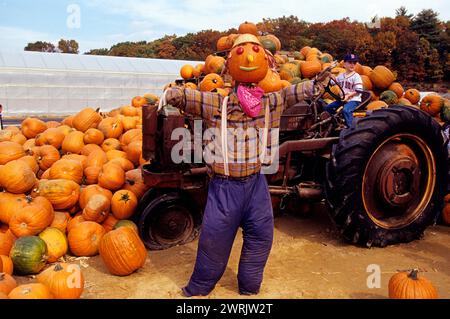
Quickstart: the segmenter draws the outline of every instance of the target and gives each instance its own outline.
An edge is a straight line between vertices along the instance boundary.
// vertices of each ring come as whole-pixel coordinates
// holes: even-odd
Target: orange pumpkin
[[[403,96],[404,92],[404,90],[401,84],[397,82],[393,82],[389,87],[388,90],[390,90],[396,93],[397,97],[400,98]]]
[[[31,139],[29,138],[34,138],[40,133],[44,132],[47,128],[47,127],[46,123],[36,118],[27,118],[22,122],[21,126],[22,130],[22,133],[26,138]]]
[[[375,87],[380,90],[385,90],[394,82],[395,78],[394,74],[387,68],[384,66],[379,65],[374,68],[370,74],[370,79]]]
[[[51,263],[55,262],[66,254],[68,249],[68,245],[67,240],[65,234],[61,230],[52,227],[48,227],[38,235],[45,242],[47,247],[47,251],[46,256],[48,257],[47,262]]]
[[[124,115],[125,116],[133,116],[137,115],[137,111],[138,109],[134,107],[129,105],[125,105],[125,106],[120,107],[120,114]]]
[[[9,256],[5,255],[0,255],[0,273],[5,273],[9,275],[12,275],[13,273],[13,269],[14,269],[12,260]]]
[[[86,144],[83,148],[80,155],[89,156],[91,152],[99,150],[102,151],[102,149],[99,145],[95,144]]]
[[[87,221],[93,221],[98,223],[102,223],[106,219],[109,214],[111,203],[110,199],[106,196],[101,194],[94,194],[89,200],[82,213],[83,219]]]
[[[228,55],[227,64],[229,72],[233,79],[238,82],[249,83],[257,83],[264,79],[269,68],[268,59],[264,49],[256,38],[245,34],[240,36],[236,41],[234,47]]]
[[[80,154],[82,149],[84,146],[84,135],[82,132],[78,131],[72,131],[64,138],[61,149],[62,149],[63,153],[68,154]]]
[[[95,128],[90,128],[84,133],[84,137],[83,139],[85,144],[95,144],[100,145],[102,144],[104,140],[104,136],[103,132]]]
[[[98,250],[100,242],[105,233],[104,227],[97,223],[90,221],[85,221],[75,225],[75,226],[69,230],[68,239],[70,249],[72,253],[76,256],[94,256],[98,254]]]
[[[268,71],[264,79],[258,83],[258,86],[263,89],[265,93],[276,92],[280,90],[281,90],[283,84],[282,83],[280,77],[278,73],[273,71],[269,68]],[[291,84],[288,81],[289,85]]]
[[[307,61],[303,63],[301,63],[300,67],[301,73],[303,77],[311,79],[316,75],[322,70],[320,62],[317,60],[310,60],[312,61]]]
[[[121,150],[121,144],[118,139],[114,138],[109,138],[105,140],[104,141],[101,146],[103,150],[104,151],[106,152],[110,150]]]
[[[40,180],[37,186],[36,193],[48,199],[56,210],[63,210],[72,208],[78,201],[80,194],[80,186],[72,180],[62,179],[56,179],[54,180]]]
[[[3,165],[13,160],[19,159],[20,158],[26,155],[23,147],[21,144],[9,141],[2,141],[4,142],[0,142],[0,165]]]
[[[70,214],[66,212],[55,212],[55,216],[50,226],[51,227],[59,229],[61,232],[66,233],[68,224],[70,220]]]
[[[129,160],[125,158],[115,158],[111,160],[107,163],[112,163],[118,165],[126,172],[134,169],[134,164]]]
[[[225,60],[224,58],[219,56],[210,55],[206,58],[205,63],[205,73],[207,74],[212,73],[221,74],[225,66]]]
[[[22,161],[14,160],[0,167],[0,183],[3,187],[7,191],[11,193],[18,194],[26,193],[32,189],[36,182],[36,177],[32,169],[26,163]]]
[[[65,135],[63,136],[67,136],[70,132],[74,131],[74,130],[71,126],[67,125],[62,125],[58,127],[57,128]]]
[[[23,157],[22,157],[17,160],[20,161],[21,161],[28,165],[32,170],[35,173],[33,174],[37,174],[40,168],[34,156],[28,155]]]
[[[49,175],[50,179],[64,179],[71,180],[79,184],[81,183],[83,176],[83,168],[82,164],[78,161],[66,159],[61,159],[53,164],[49,171]]]
[[[4,273],[0,273],[0,292],[2,292],[6,294],[8,294],[14,289],[17,287],[17,284],[15,280],[11,275]]]
[[[147,251],[144,245],[135,231],[128,227],[121,227],[111,231],[106,234],[101,241],[99,249],[101,258],[112,275],[124,276],[129,275],[144,265],[147,257]]]
[[[88,185],[97,184],[98,182],[98,177],[100,173],[101,169],[101,166],[89,166],[84,169],[84,179],[83,184]]]
[[[143,142],[141,140],[137,140],[132,142],[127,146],[126,151],[127,158],[136,165],[140,164],[139,163],[139,160],[142,153],[142,146]]]
[[[98,185],[90,185],[83,188],[82,188],[79,199],[79,204],[81,209],[85,208],[89,200],[92,196],[96,194],[100,194],[104,195],[109,199],[111,200],[113,195],[111,191],[102,187]]]
[[[145,183],[140,169],[135,169],[133,170],[127,171],[126,174],[125,178],[126,178],[125,184],[123,188],[132,192],[136,195],[137,198],[141,198],[147,191],[149,188]]]
[[[191,79],[193,76],[194,67],[193,66],[189,64],[186,64],[181,67],[180,72],[181,77],[186,80]]]
[[[10,141],[13,142],[23,145],[24,145],[27,140],[27,139],[23,134],[19,133],[13,136],[12,137]]]
[[[99,113],[99,109],[95,110],[92,108],[84,108],[74,116],[73,121],[73,127],[79,131],[84,132],[91,128],[96,128],[102,119],[101,115]]]
[[[64,120],[60,123],[63,125],[70,126],[68,127],[73,127],[73,120],[75,116],[76,115],[71,115],[67,117],[63,119]]]
[[[108,232],[112,230],[118,221],[114,216],[110,213],[102,224],[102,225],[105,229],[106,232]]]
[[[23,207],[13,215],[9,223],[11,232],[17,237],[32,236],[39,234],[41,232],[51,224],[55,216],[53,208],[50,202],[45,197],[39,196],[33,199],[29,196]]]
[[[245,21],[239,25],[238,32],[240,34],[252,34],[256,36],[258,35],[258,32],[257,27],[254,23]]]
[[[60,154],[59,152],[54,146],[50,145],[45,145],[43,146],[34,148],[33,150],[34,156],[41,170],[45,171],[46,170],[50,168],[53,164],[59,160],[60,160]]]
[[[16,239],[16,237],[12,234],[13,233],[9,230],[4,233],[0,232],[0,255],[5,255],[9,256],[10,252],[11,249]]]
[[[85,221],[80,212],[79,214],[75,215],[69,222],[67,228],[67,233],[68,233],[78,224]]]
[[[12,194],[5,192],[0,192],[0,221],[4,223],[9,224],[10,221],[13,215],[17,212],[23,207],[26,202],[26,196],[23,194]]]
[[[115,192],[112,198],[111,203],[111,210],[113,214],[117,219],[121,220],[130,218],[133,215],[138,203],[136,195],[132,192],[128,190],[120,190]]]
[[[88,166],[87,157],[88,156],[77,154],[67,154],[69,155],[64,155],[62,158],[62,160],[72,160],[77,162],[81,165],[83,169]]]
[[[369,103],[367,107],[367,110],[375,110],[383,108],[387,108],[388,106],[386,102],[379,100],[381,101],[374,101]]]
[[[404,94],[404,98],[408,99],[413,105],[416,105],[420,100],[420,93],[418,90],[414,89],[407,89]]]
[[[444,100],[441,96],[434,94],[429,94],[422,99],[420,103],[420,109],[426,112],[432,116],[435,116],[440,113],[441,110],[444,104]]]
[[[56,121],[48,121],[46,122],[47,128],[55,128],[60,126],[62,124]]]
[[[87,158],[87,165],[88,167],[93,166],[102,167],[108,160],[106,153],[101,149],[100,149],[92,152],[91,152]]]
[[[437,291],[433,284],[427,279],[424,277],[418,277],[418,270],[413,270],[410,272],[400,272],[394,275],[390,278],[388,286],[389,292],[389,298],[394,299],[437,299],[438,295]]]
[[[119,138],[120,136],[123,132],[123,125],[121,119],[118,117],[111,117],[103,119],[100,123],[99,122],[98,129],[104,134],[105,138]]]
[[[219,38],[216,44],[217,51],[223,51],[231,49],[232,45],[228,40],[228,36],[223,36]]]
[[[122,116],[121,119],[123,127],[123,131],[125,132],[131,129],[135,129],[138,121],[136,116]]]
[[[4,130],[0,130],[0,142],[9,141],[11,141],[11,139],[13,136],[13,132]]]
[[[132,102],[132,106],[137,107],[135,108],[140,108],[145,105],[147,104],[147,99],[143,97],[139,96],[135,96],[137,97],[133,97]]]
[[[50,291],[48,287],[40,283],[32,283],[30,284],[26,284],[18,286],[11,291],[8,296],[9,299],[53,299],[53,296]]]
[[[51,266],[36,276],[37,281],[48,287],[55,299],[79,299],[83,292],[84,288],[84,277],[79,265],[63,263],[58,263]]]
[[[121,148],[126,151],[126,148],[131,142],[143,139],[142,130],[138,129],[132,129],[123,134],[119,139]]]
[[[363,89],[365,90],[369,90],[370,92],[373,88],[372,82],[371,81],[369,77],[365,75],[361,75],[361,77],[363,84]]]
[[[125,181],[125,173],[123,169],[119,166],[113,163],[108,163],[103,166],[98,177],[98,182],[99,186],[103,187],[110,190],[117,190],[121,188]]]
[[[224,86],[224,81],[221,76],[215,73],[211,73],[207,75],[206,75],[202,81],[199,86],[200,90],[201,91],[206,92],[210,92],[218,88],[223,88]]]
[[[48,129],[42,133],[38,134],[35,138],[35,145],[38,146],[47,145],[51,145],[58,149],[61,147],[65,137],[64,133],[59,129],[57,128],[50,128]]]

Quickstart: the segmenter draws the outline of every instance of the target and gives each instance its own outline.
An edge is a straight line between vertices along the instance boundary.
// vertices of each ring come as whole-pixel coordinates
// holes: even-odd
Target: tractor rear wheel
[[[447,149],[440,126],[429,115],[415,108],[402,106],[394,106],[376,111],[366,117],[356,120],[352,127],[341,132],[339,141],[333,148],[330,161],[327,165],[326,195],[332,218],[344,237],[353,243],[368,246],[382,246],[419,239],[428,225],[435,223],[441,209],[447,178]]]

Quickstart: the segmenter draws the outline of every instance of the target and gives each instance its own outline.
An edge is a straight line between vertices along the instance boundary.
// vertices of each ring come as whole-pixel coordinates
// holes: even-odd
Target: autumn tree
[[[109,51],[110,50],[106,48],[102,48],[100,49],[93,49],[89,51],[84,53],[86,55],[100,55],[104,56],[108,55]]]
[[[42,41],[38,41],[33,43],[28,43],[26,47],[24,49],[25,51],[29,51],[48,52],[56,52],[56,48],[55,47],[52,43]]]
[[[78,54],[79,52],[79,45],[77,41],[73,40],[67,40],[61,39],[58,43],[58,48],[61,53]]]

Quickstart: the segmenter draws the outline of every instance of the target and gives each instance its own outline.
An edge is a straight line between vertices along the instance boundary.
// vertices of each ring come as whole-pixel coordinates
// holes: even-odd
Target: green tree
[[[109,54],[109,49],[105,48],[100,48],[102,49],[93,49],[89,51],[84,53],[86,55],[100,55],[105,56]]]
[[[67,40],[61,39],[58,43],[58,49],[59,49],[61,53],[78,54],[79,52],[79,45],[77,41],[73,40]]]
[[[438,18],[438,13],[437,13],[430,9],[424,9],[413,18],[411,25],[411,29],[419,35],[419,37],[423,37],[429,42],[431,46],[436,47],[438,46],[440,39],[440,35],[443,30],[440,22]]]
[[[52,43],[40,41],[39,41],[32,43],[28,43],[26,47],[24,49],[25,51],[29,51],[48,52],[56,52],[56,48],[55,47]]]
[[[401,8],[396,9],[395,14],[396,12],[396,17],[404,17],[410,20],[412,19],[414,15],[413,14],[409,14],[407,8],[403,6],[399,7]]]

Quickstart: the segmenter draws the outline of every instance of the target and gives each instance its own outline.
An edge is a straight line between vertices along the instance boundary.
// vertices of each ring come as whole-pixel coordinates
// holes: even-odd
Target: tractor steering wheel
[[[335,60],[332,64],[320,72],[316,77],[316,79],[320,79],[326,76],[328,74],[327,73],[331,75],[329,80],[325,87],[324,88],[324,93],[326,92],[332,96],[335,100],[340,101],[344,100],[345,96],[345,94],[342,88],[336,80],[336,78],[332,75],[331,74],[331,70],[337,66],[339,64]],[[332,81],[339,89],[339,93],[335,94],[331,89],[331,83]]]

